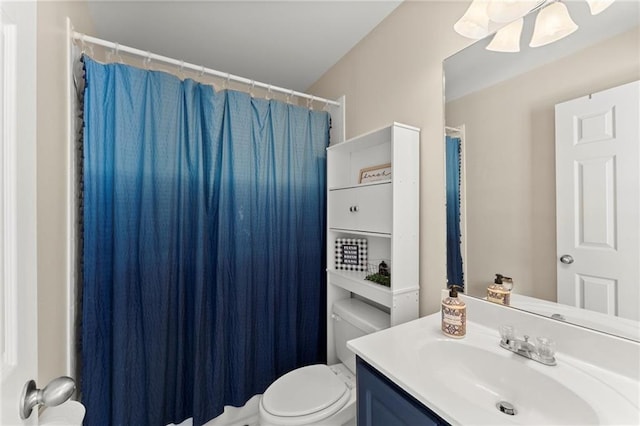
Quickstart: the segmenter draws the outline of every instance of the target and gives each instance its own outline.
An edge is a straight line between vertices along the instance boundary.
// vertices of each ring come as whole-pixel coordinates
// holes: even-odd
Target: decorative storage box
[[[368,256],[367,243],[367,239],[351,238],[337,238],[335,242],[335,270],[362,271],[367,271],[367,260]]]

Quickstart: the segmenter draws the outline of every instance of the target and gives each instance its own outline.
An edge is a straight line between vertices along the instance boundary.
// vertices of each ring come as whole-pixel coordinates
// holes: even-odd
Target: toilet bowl
[[[262,397],[259,410],[260,426],[286,426],[309,425],[340,426],[351,423],[355,425],[356,405],[355,356],[346,346],[346,341],[389,327],[389,315],[357,299],[344,299],[334,302],[332,320],[334,336],[338,358],[342,363],[330,366],[319,364],[299,368],[284,375],[271,384]]]

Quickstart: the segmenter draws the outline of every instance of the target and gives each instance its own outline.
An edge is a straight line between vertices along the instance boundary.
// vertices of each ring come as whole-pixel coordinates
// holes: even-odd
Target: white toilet
[[[355,355],[345,346],[348,340],[363,336],[390,327],[390,318],[388,314],[356,299],[342,299],[334,303],[332,319],[337,356],[342,363],[330,366],[320,364],[300,368],[285,374],[268,387],[260,401],[260,426],[320,425],[339,426],[349,423],[355,424],[356,406]]]

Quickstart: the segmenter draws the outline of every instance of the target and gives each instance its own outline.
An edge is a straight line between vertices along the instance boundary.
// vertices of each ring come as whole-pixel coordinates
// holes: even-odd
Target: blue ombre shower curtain
[[[196,426],[222,413],[224,405],[242,406],[253,394],[262,393],[275,378],[296,367],[324,361],[326,340],[324,268],[325,194],[325,169],[329,127],[328,114],[232,91],[215,92],[212,87],[159,72],[144,70],[121,64],[101,64],[84,57],[86,74],[83,161],[83,261],[81,346],[82,400],[87,409],[85,425],[163,425],[192,417]]]
[[[448,286],[456,285],[464,288],[463,271],[463,263],[460,246],[461,242],[460,219],[460,138],[446,136],[446,194],[447,216],[447,276]]]

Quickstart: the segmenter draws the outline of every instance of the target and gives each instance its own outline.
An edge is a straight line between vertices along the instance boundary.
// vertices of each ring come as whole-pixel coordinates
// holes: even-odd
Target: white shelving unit
[[[331,146],[327,150],[327,210],[327,336],[328,363],[336,363],[331,313],[334,300],[356,296],[378,305],[390,313],[392,326],[418,318],[419,290],[419,129],[398,123],[388,126]],[[391,272],[391,286],[387,287],[364,279],[368,272],[337,270],[335,259],[335,242],[337,238],[367,238],[369,262],[384,259],[389,265]],[[359,184],[360,171],[365,168],[391,163],[391,179]]]

